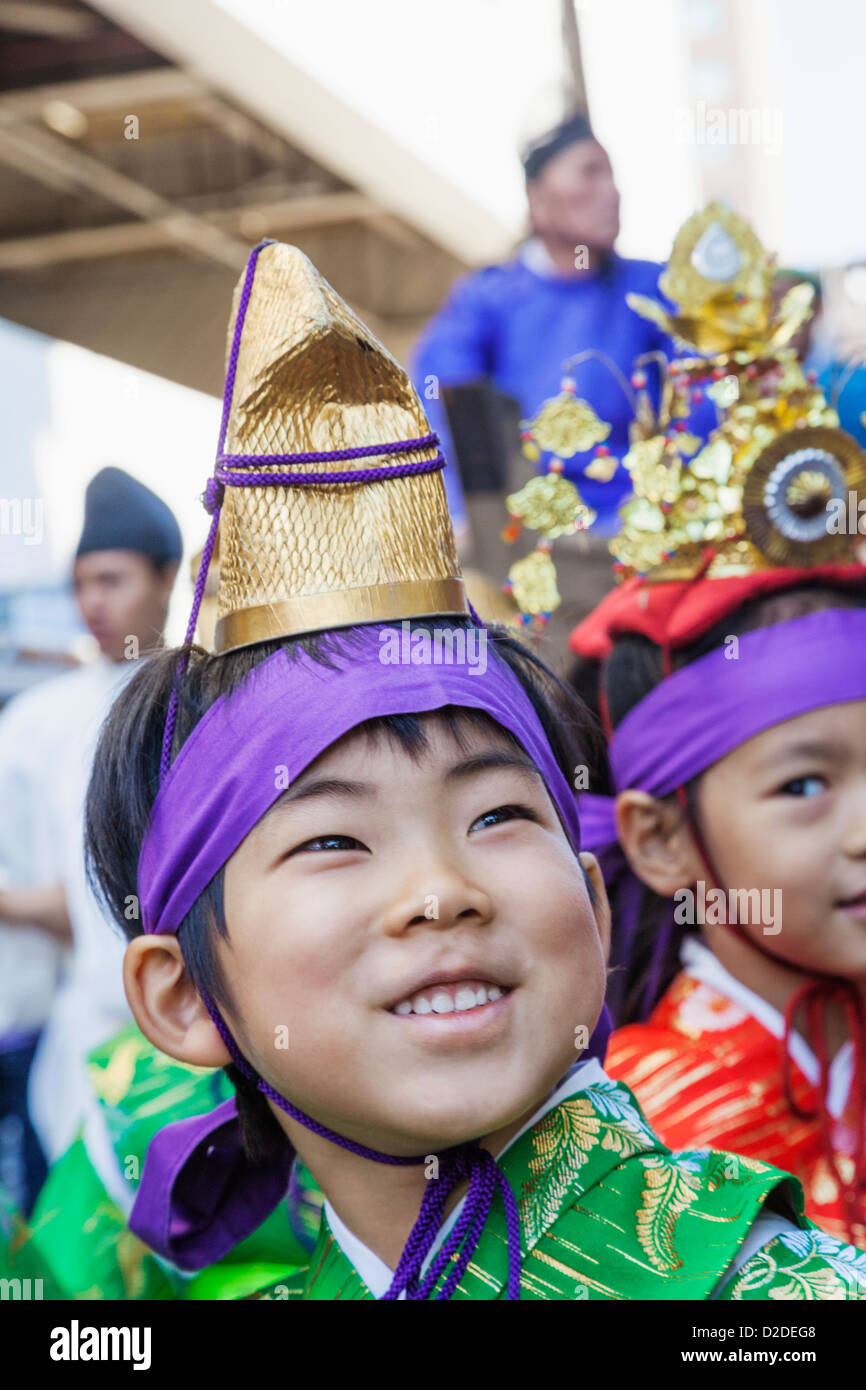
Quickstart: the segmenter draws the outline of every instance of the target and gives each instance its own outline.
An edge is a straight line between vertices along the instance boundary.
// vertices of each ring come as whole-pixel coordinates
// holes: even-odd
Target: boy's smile
[[[434,971],[427,986],[416,991],[389,1010],[400,1023],[413,1029],[412,1039],[428,1047],[455,1047],[465,1040],[467,1046],[476,1046],[483,1040],[490,1041],[508,1026],[510,1004],[515,987],[496,984],[489,979],[468,978],[468,969],[454,971]]]
[[[282,1094],[324,1124],[349,1138],[395,1154],[414,1154],[498,1131],[534,1109],[575,1061],[597,1019],[603,999],[607,920],[602,888],[594,912],[584,876],[539,771],[511,737],[489,719],[481,726],[460,717],[456,737],[441,716],[421,715],[426,744],[410,751],[391,735],[356,730],[330,747],[294,784],[249,835],[227,865],[223,889],[229,942],[219,942],[220,965],[236,999],[226,1019],[250,1063]],[[596,864],[587,856],[594,883],[601,887]],[[288,1030],[288,1048],[273,1041]]]

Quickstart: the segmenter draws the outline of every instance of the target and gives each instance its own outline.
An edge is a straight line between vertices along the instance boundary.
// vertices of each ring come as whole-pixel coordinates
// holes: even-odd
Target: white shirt
[[[391,1285],[394,1271],[350,1230],[337,1214],[327,1198],[324,1203],[324,1212],[330,1231],[341,1250],[375,1298],[380,1299]],[[522,1128],[497,1155],[497,1160],[525,1133],[560,1102],[592,1086],[609,1081],[596,1058],[577,1062]],[[756,1220],[731,1265],[720,1280],[712,1298],[717,1298],[727,1283],[754,1254],[778,1234],[798,1229],[790,1220],[764,1211]],[[463,1206],[464,1197],[442,1225],[422,1267],[423,1276],[458,1218]],[[405,1292],[398,1297],[405,1299]]]
[[[562,278],[561,273],[540,238],[531,236],[519,249],[517,257],[524,265],[540,278],[547,279]]]
[[[13,699],[0,714],[0,888],[27,888],[59,881],[62,875],[57,837],[46,801],[46,773],[54,761],[49,733],[55,722],[53,696],[48,692],[59,682],[49,681]],[[47,1018],[67,953],[60,943],[38,928],[0,925],[0,1038],[13,1034],[37,1032]]]
[[[40,833],[52,837],[52,857],[48,881],[61,879],[66,889],[73,939],[64,978],[53,1000],[31,1073],[28,1094],[31,1117],[49,1162],[56,1160],[73,1139],[85,1110],[88,1087],[85,1068],[86,1054],[131,1019],[122,984],[122,962],[126,941],[98,904],[86,882],[83,849],[83,807],[99,730],[114,700],[139,664],[136,660],[114,663],[104,659],[47,682],[20,699],[38,709],[39,726],[30,750],[28,794],[38,811]],[[15,982],[16,998],[24,992]]]

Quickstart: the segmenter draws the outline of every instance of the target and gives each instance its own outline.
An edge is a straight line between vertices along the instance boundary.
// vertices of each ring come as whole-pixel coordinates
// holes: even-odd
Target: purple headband
[[[484,710],[516,737],[542,773],[576,853],[580,843],[576,797],[558,766],[535,709],[516,677],[487,642],[485,671],[464,659],[450,664],[390,664],[386,660],[394,635],[402,641],[405,632],[391,624],[355,627],[343,651],[335,650],[328,668],[296,648],[293,658],[282,648],[259,665],[238,689],[217,701],[196,726],[177,755],[157,795],[139,860],[138,881],[144,932],[176,932],[201,893],[291,781],[345,733],[373,717],[435,710],[449,704]],[[456,642],[453,650],[430,649],[444,661],[460,654]]]
[[[613,782],[617,792],[630,788],[665,797],[765,730],[818,708],[866,699],[866,609],[826,609],[738,636],[736,647],[720,647],[671,674],[640,701],[623,720],[609,742],[609,757]],[[631,952],[642,890],[618,844],[615,813],[616,798],[584,793],[579,800],[584,846],[598,855],[609,888],[616,882],[621,895],[616,963],[626,962]],[[650,980],[643,1002],[652,1008],[655,982]],[[655,960],[660,969],[663,952],[661,940]],[[610,993],[617,994],[615,973]]]

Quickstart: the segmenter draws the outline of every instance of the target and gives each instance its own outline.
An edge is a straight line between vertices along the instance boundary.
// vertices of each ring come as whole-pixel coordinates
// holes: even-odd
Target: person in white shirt
[[[99,644],[99,659],[13,699],[0,716],[0,1180],[23,1210],[29,1211],[44,1175],[44,1157],[53,1162],[73,1139],[86,1104],[86,1052],[130,1019],[120,976],[123,944],[107,920],[86,881],[83,856],[83,805],[98,731],[114,699],[144,655],[162,645],[167,608],[182,552],[181,532],[171,511],[151,490],[118,468],[105,468],[92,479],[86,491],[84,524],[73,567],[73,589],[84,622]]]

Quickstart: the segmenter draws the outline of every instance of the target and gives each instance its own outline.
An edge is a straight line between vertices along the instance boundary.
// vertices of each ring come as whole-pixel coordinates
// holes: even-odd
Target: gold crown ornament
[[[209,561],[218,531],[220,555],[215,651],[221,653],[268,639],[357,624],[434,615],[469,616],[441,471],[444,460],[408,376],[297,247],[266,241],[256,248],[236,289],[229,333],[227,378],[216,473],[206,499],[215,518],[205,555]]]
[[[789,342],[811,311],[812,285],[796,284],[776,307],[771,289],[775,265],[747,223],[716,202],[687,220],[679,232],[659,287],[675,304],[674,312],[645,296],[627,295],[630,306],[673,336],[684,353],[668,364],[657,416],[643,412],[632,426],[630,448],[622,461],[632,477],[633,492],[620,510],[622,531],[609,543],[619,579],[637,574],[652,580],[684,580],[703,572],[709,578],[745,574],[779,566],[807,567],[831,563],[857,563],[857,535],[831,521],[857,509],[866,492],[866,454],[838,425],[838,417],[809,373],[804,373]],[[704,444],[686,426],[691,408],[705,393],[715,404],[718,422]]]

